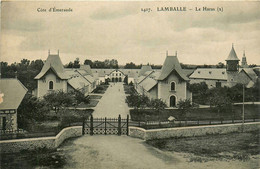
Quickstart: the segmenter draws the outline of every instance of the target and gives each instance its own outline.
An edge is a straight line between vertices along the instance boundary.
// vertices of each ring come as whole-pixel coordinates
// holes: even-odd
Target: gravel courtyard
[[[117,82],[119,83],[111,83],[106,91],[103,95],[96,107],[94,108],[93,117],[96,118],[105,118],[103,117],[112,118],[117,118],[119,114],[120,114],[122,118],[126,118],[126,117],[129,113],[129,109],[125,101],[126,96],[124,92],[123,83],[121,82]]]
[[[75,139],[69,140],[58,149],[59,154],[65,154],[67,160],[65,166],[62,168],[72,169],[76,168],[101,169],[159,169],[157,168],[166,169],[195,169],[193,168],[200,169],[212,168],[216,169],[219,168],[240,169],[253,168],[251,161],[244,162],[240,161],[221,161],[197,162],[189,162],[186,156],[191,154],[163,151],[158,149],[151,146],[147,144],[142,140],[125,136],[116,136],[110,135],[106,136],[102,135],[96,136],[85,136]]]

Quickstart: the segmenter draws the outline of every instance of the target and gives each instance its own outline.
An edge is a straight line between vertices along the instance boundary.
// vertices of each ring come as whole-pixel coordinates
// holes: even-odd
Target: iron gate
[[[118,118],[93,118],[92,114],[90,118],[91,119],[84,120],[83,123],[82,133],[84,134],[97,135],[129,135],[129,129],[128,131],[129,125],[129,116],[128,114],[126,119],[121,119],[121,118],[120,114]]]

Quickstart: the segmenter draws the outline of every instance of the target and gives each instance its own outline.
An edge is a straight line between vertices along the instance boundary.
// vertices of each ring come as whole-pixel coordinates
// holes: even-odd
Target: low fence
[[[229,124],[242,123],[242,120],[201,120],[191,121],[185,120],[187,121],[146,121],[144,122],[130,121],[129,125],[131,126],[140,127],[146,129],[150,129],[167,128],[181,127],[194,126],[213,125],[224,124]],[[246,118],[245,123],[256,122],[260,122],[260,119],[247,119]]]
[[[162,139],[166,138],[170,138],[175,137],[173,138],[186,137],[190,137],[207,135],[216,134],[225,134],[235,132],[243,132],[259,130],[260,128],[260,122],[254,122],[252,123],[245,123],[243,126],[242,123],[232,124],[212,125],[205,126],[201,126],[181,127],[171,128],[157,129],[153,129],[147,130],[143,128],[130,126],[129,129],[129,135],[133,137],[140,138],[144,140]]]
[[[76,126],[72,127],[64,128],[60,133],[53,137],[49,137],[31,138],[22,139],[4,140],[0,141],[0,151],[1,153],[18,152],[22,150],[33,150],[39,148],[43,148],[52,149],[56,148],[65,140],[72,137],[77,137],[82,135],[82,126]]]
[[[68,127],[77,126],[81,126],[82,124],[82,122],[78,122],[76,123],[70,123],[64,126],[60,127],[59,126],[48,129],[43,129],[46,131],[42,131],[34,132],[36,131],[30,132],[29,132],[25,130],[21,129],[15,130],[0,130],[0,140],[20,139],[27,138],[33,138],[44,137],[55,136],[63,129]]]

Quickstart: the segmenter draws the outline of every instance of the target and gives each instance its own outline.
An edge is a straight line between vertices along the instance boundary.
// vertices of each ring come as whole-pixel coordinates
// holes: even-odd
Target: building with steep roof
[[[256,83],[258,77],[254,70],[252,68],[244,67],[240,68],[239,65],[239,58],[238,58],[233,45],[227,59],[226,60],[226,68],[198,68],[189,76],[190,80],[190,83],[199,83],[204,82],[207,84],[209,88],[218,87],[222,87],[224,86],[231,87],[239,83],[247,85],[247,87],[252,87],[254,83]],[[247,65],[245,57],[245,52],[242,61],[244,66]]]
[[[18,129],[17,122],[17,114],[17,110],[23,99],[28,90],[27,89],[18,79],[11,79],[7,78],[9,79],[0,79],[0,131],[7,130],[12,130],[14,131]]]
[[[67,82],[69,78],[69,77],[64,68],[59,56],[59,51],[58,54],[50,54],[50,51],[47,59],[41,71],[35,78],[37,81],[37,97],[42,97],[49,92],[55,90],[61,90],[65,92],[67,92]]]
[[[245,54],[245,51],[244,51],[242,59],[241,66],[243,68],[248,68],[250,66],[248,66]]]
[[[187,84],[189,81],[189,79],[184,72],[180,65],[179,61],[177,57],[177,52],[175,56],[167,56],[165,60],[162,68],[161,73],[158,79],[158,98],[159,98],[166,102],[167,106],[171,107],[175,107],[177,105],[178,101],[188,99],[192,100],[192,94],[187,88]]]
[[[96,81],[94,77],[93,76],[92,71],[89,65],[82,65],[81,68],[77,69],[69,69],[67,68],[65,69],[60,59],[59,52],[57,53],[59,54],[50,54],[50,52],[49,51],[48,57],[41,71],[35,78],[37,81],[37,87],[36,94],[37,92],[37,97],[42,97],[48,93],[49,92],[56,90],[61,90],[65,92],[69,92],[75,90],[79,91],[85,95],[87,95],[93,91],[95,89],[96,85]]]
[[[161,70],[157,71],[153,70],[154,71],[148,70],[144,72],[140,74],[142,75],[138,77],[135,84],[136,88],[136,89],[140,94],[144,94],[150,98],[151,99],[160,99],[165,102],[168,107],[176,107],[179,100],[192,99],[192,95],[191,93],[187,88],[187,84],[189,80],[189,78],[185,75],[187,74],[181,67],[176,54],[176,56],[169,56],[167,55]]]
[[[232,47],[227,59],[226,58],[226,62],[227,66],[226,67],[227,71],[238,71],[239,67],[239,61],[240,61],[237,56],[236,52],[235,52],[233,44],[232,43]]]

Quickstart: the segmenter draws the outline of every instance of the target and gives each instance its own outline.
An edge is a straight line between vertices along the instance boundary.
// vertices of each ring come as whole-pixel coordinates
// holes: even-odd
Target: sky
[[[138,64],[163,64],[166,56],[166,51],[168,51],[168,55],[175,55],[176,51],[180,62],[187,64],[216,64],[219,62],[225,62],[231,49],[233,42],[236,53],[241,61],[244,49],[247,57],[248,64],[260,64],[260,2],[143,2],[88,2],[84,1],[76,2],[25,2],[12,1],[8,2],[2,2],[1,9],[1,42],[0,60],[10,63],[17,62],[24,58],[31,60],[41,59],[46,60],[49,48],[52,55],[59,51],[63,65],[73,61],[78,57],[83,65],[85,59],[96,60],[117,59],[120,65],[131,62]],[[189,11],[176,11],[168,12],[157,11],[157,7],[186,7]],[[224,12],[210,11],[195,11],[195,7],[200,8],[204,7],[213,8],[221,7]],[[67,8],[71,8],[73,12],[48,12],[48,10],[53,7],[61,9]],[[151,8],[152,12],[142,12],[141,8]],[[47,12],[38,12],[37,8],[46,9]]]

